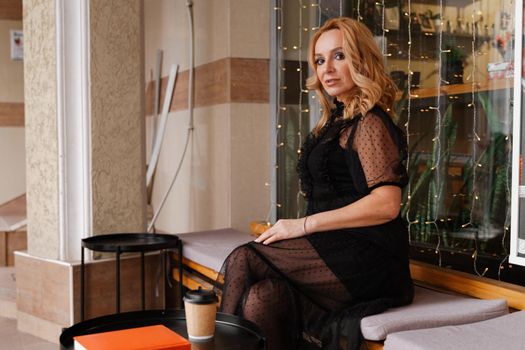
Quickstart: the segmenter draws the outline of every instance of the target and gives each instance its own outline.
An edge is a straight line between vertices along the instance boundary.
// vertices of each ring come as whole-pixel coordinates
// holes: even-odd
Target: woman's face
[[[346,93],[352,89],[355,85],[350,75],[350,71],[342,48],[343,38],[340,30],[333,29],[321,34],[316,43],[314,51],[316,67],[316,74],[324,89],[330,96],[337,97]]]

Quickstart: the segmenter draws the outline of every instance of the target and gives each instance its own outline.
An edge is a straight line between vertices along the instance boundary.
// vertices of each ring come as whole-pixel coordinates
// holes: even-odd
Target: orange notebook
[[[74,349],[77,350],[190,350],[191,348],[189,341],[173,331],[162,325],[156,325],[152,326],[148,326],[107,332],[84,335],[74,337]]]

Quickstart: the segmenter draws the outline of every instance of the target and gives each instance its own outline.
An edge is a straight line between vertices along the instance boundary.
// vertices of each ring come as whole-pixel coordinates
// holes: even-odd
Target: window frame
[[[515,26],[514,65],[513,120],[512,161],[512,184],[511,209],[511,230],[509,260],[510,263],[525,266],[525,257],[518,256],[520,238],[519,233],[520,229],[519,224],[519,199],[525,197],[525,185],[520,185],[520,153],[522,141],[522,129],[521,122],[523,117],[522,104],[522,72],[523,54],[522,50],[523,46],[523,0],[515,0]],[[525,243],[525,239],[521,240]]]

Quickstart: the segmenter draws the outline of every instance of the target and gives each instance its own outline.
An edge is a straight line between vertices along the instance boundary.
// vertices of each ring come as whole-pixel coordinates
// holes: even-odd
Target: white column
[[[90,133],[90,125],[91,121],[89,89],[90,79],[89,69],[90,65],[89,44],[89,0],[57,0],[56,4],[57,52],[57,114],[58,144],[59,228],[60,249],[59,256],[60,260],[80,260],[80,240],[91,235],[92,231],[91,190]]]

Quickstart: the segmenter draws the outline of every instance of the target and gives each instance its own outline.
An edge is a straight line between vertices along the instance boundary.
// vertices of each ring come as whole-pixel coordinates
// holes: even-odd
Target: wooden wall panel
[[[115,254],[109,253],[111,258],[87,263],[85,273],[85,318],[87,319],[114,313],[116,309],[115,280]],[[141,310],[140,254],[122,254],[121,259],[121,312]],[[164,282],[161,271],[161,260],[158,252],[152,252],[145,255],[145,293],[146,309],[162,309],[164,305]],[[80,265],[73,265],[73,278],[74,314],[75,322],[80,322]],[[158,289],[158,295],[155,294]],[[88,254],[89,250],[85,249]]]
[[[0,0],[0,20],[22,20],[23,16],[22,7],[22,0]]]
[[[17,305],[18,311],[64,326],[70,324],[70,306],[69,302],[70,288],[70,268],[67,264],[58,262],[53,262],[43,259],[29,256],[23,253],[15,255],[17,291]]]
[[[265,59],[253,59],[231,58],[230,63],[231,76],[230,85],[230,102],[269,103],[269,60]]]
[[[195,92],[194,107],[200,107],[235,102],[258,103],[269,103],[269,59],[224,58],[195,68]],[[188,89],[188,81],[189,75],[187,70],[178,73],[175,89],[171,103],[170,112],[187,109]],[[146,93],[146,115],[152,115],[154,102],[154,81],[150,81],[147,86]],[[161,81],[159,111],[161,113],[168,77],[163,77]]]
[[[27,250],[27,231],[15,231],[13,232],[6,232],[6,262],[7,266],[14,266],[15,261],[14,252],[17,251],[23,251]]]
[[[10,103],[0,102],[0,127],[24,127],[24,103]]]
[[[7,262],[7,240],[6,242],[7,233],[2,231],[0,231],[0,267],[6,266]]]
[[[230,79],[229,59],[221,59],[221,60],[200,66],[195,69],[195,106],[210,106],[229,102],[229,88],[228,83]],[[186,80],[186,87],[188,83]]]

